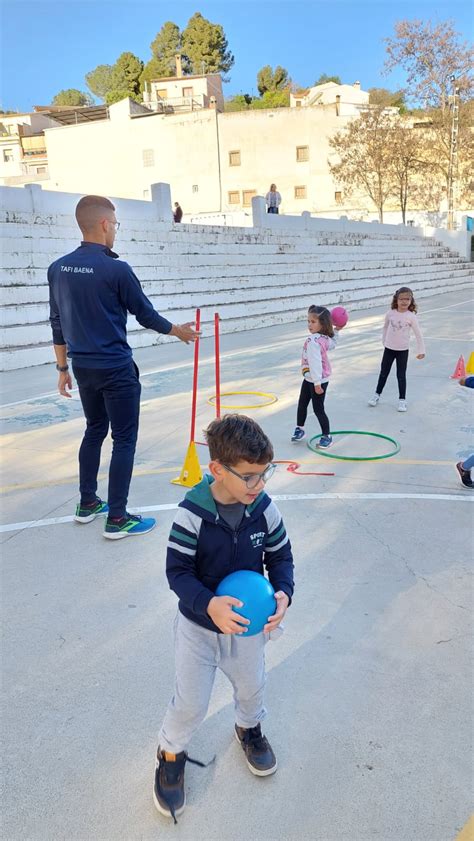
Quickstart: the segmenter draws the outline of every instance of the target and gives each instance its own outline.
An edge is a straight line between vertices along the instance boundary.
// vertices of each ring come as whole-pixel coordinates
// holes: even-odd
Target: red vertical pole
[[[215,370],[216,392],[216,417],[220,419],[220,357],[219,334],[219,316],[216,312],[214,316],[215,336]]]
[[[196,408],[197,396],[198,374],[199,344],[199,336],[194,345],[194,361],[193,384],[192,404],[191,421],[190,442],[194,442],[195,434]],[[196,331],[200,331],[200,311],[199,307],[196,311],[195,326]]]

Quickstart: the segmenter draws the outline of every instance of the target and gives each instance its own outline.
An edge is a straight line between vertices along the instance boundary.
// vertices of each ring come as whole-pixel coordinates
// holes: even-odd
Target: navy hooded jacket
[[[207,608],[220,581],[229,574],[238,570],[251,570],[263,575],[265,567],[270,581],[275,591],[281,590],[287,594],[291,602],[294,587],[293,578],[293,561],[291,547],[281,516],[276,506],[265,492],[260,493],[254,502],[246,508],[240,525],[235,531],[219,516],[210,487],[214,479],[206,475],[201,482],[189,491],[180,505],[171,529],[167,551],[166,572],[170,588],[179,596],[179,610],[186,618],[214,632],[221,632],[208,615]]]
[[[118,255],[106,246],[96,243],[82,242],[81,246],[71,253],[53,262],[48,269],[48,279],[50,294],[50,321],[52,328],[54,345],[67,345],[69,355],[77,366],[89,368],[115,368],[126,365],[132,358],[132,352],[127,340],[127,312],[133,313],[140,325],[167,335],[173,325],[157,312],[143,291],[139,281],[128,263],[117,259]]]

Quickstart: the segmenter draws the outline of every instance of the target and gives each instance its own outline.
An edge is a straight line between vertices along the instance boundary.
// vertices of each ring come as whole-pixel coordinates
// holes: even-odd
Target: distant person
[[[464,487],[470,490],[474,489],[474,483],[471,476],[471,471],[474,466],[474,453],[467,457],[468,458],[463,461],[458,462],[455,466],[460,479]],[[459,385],[474,389],[474,376],[467,376],[469,377],[464,377],[459,380]]]
[[[175,223],[180,223],[182,219],[183,214],[183,210],[178,202],[174,202],[176,203],[174,205],[175,209],[173,213],[173,218]]]
[[[50,319],[59,376],[58,389],[62,396],[71,397],[72,382],[67,357],[71,358],[73,372],[77,382],[87,427],[79,452],[80,501],[76,508],[75,521],[89,524],[97,515],[107,514],[104,538],[117,539],[146,533],[155,526],[155,519],[127,513],[126,508],[138,432],[141,388],[138,369],[132,358],[132,351],[127,341],[127,312],[132,313],[143,327],[174,336],[187,343],[196,341],[198,334],[192,327],[193,322],[175,326],[153,309],[131,267],[111,250],[120,224],[116,219],[114,206],[110,200],[101,196],[87,195],[78,202],[75,215],[84,240],[76,250],[52,263],[48,270],[50,301]],[[113,445],[109,472],[108,505],[97,496],[97,479],[102,445],[111,426]]]
[[[410,336],[411,330],[415,334],[418,352],[416,358],[422,360],[425,356],[425,349],[423,339],[416,316],[417,307],[411,288],[402,286],[394,293],[391,303],[391,308],[385,315],[382,340],[384,347],[380,373],[374,396],[368,402],[369,406],[374,407],[378,404],[384,387],[394,361],[396,361],[396,369],[399,393],[398,412],[407,412],[406,397],[406,373],[408,361]]]
[[[281,203],[281,195],[277,190],[275,184],[271,184],[269,192],[266,195],[265,199],[267,207],[267,213],[278,214],[279,212],[279,207]]]

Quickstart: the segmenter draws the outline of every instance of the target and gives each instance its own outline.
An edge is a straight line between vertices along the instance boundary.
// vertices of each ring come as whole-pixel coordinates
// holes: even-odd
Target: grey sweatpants
[[[227,676],[233,687],[236,725],[245,728],[254,727],[265,718],[266,712],[263,704],[265,681],[265,661],[264,650],[268,635],[263,632],[247,638],[233,634],[221,634],[206,629],[187,619],[179,611],[175,620],[175,665],[176,673],[174,694],[168,706],[159,736],[159,744],[162,750],[172,753],[178,753],[186,749],[193,735],[206,716],[217,667]]]

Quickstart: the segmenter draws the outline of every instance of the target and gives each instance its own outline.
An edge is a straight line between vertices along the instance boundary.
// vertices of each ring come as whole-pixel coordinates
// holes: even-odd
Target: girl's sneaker
[[[398,408],[398,412],[406,412],[407,410],[407,408],[406,401],[401,399],[399,401]]]
[[[298,442],[304,439],[305,437],[305,433],[304,429],[300,427],[296,427],[291,439],[292,442]]]
[[[463,486],[469,489],[474,489],[474,483],[471,478],[471,471],[467,470],[462,467],[462,462],[458,462],[455,466],[457,472]]]
[[[97,497],[93,502],[85,504],[81,503],[77,504],[74,520],[80,523],[88,523],[93,521],[98,515],[106,515],[108,512],[108,505]]]
[[[127,512],[122,518],[114,518],[108,517],[103,535],[106,538],[114,540],[136,535],[145,534],[152,530],[156,524],[155,518],[144,518],[139,515],[130,514]]]
[[[317,444],[316,443],[317,448],[328,448],[332,445],[333,441],[332,436],[330,435],[324,436],[323,434],[319,440]]]
[[[380,395],[376,394],[368,401],[368,405],[372,407],[378,406],[377,405],[380,399]]]

